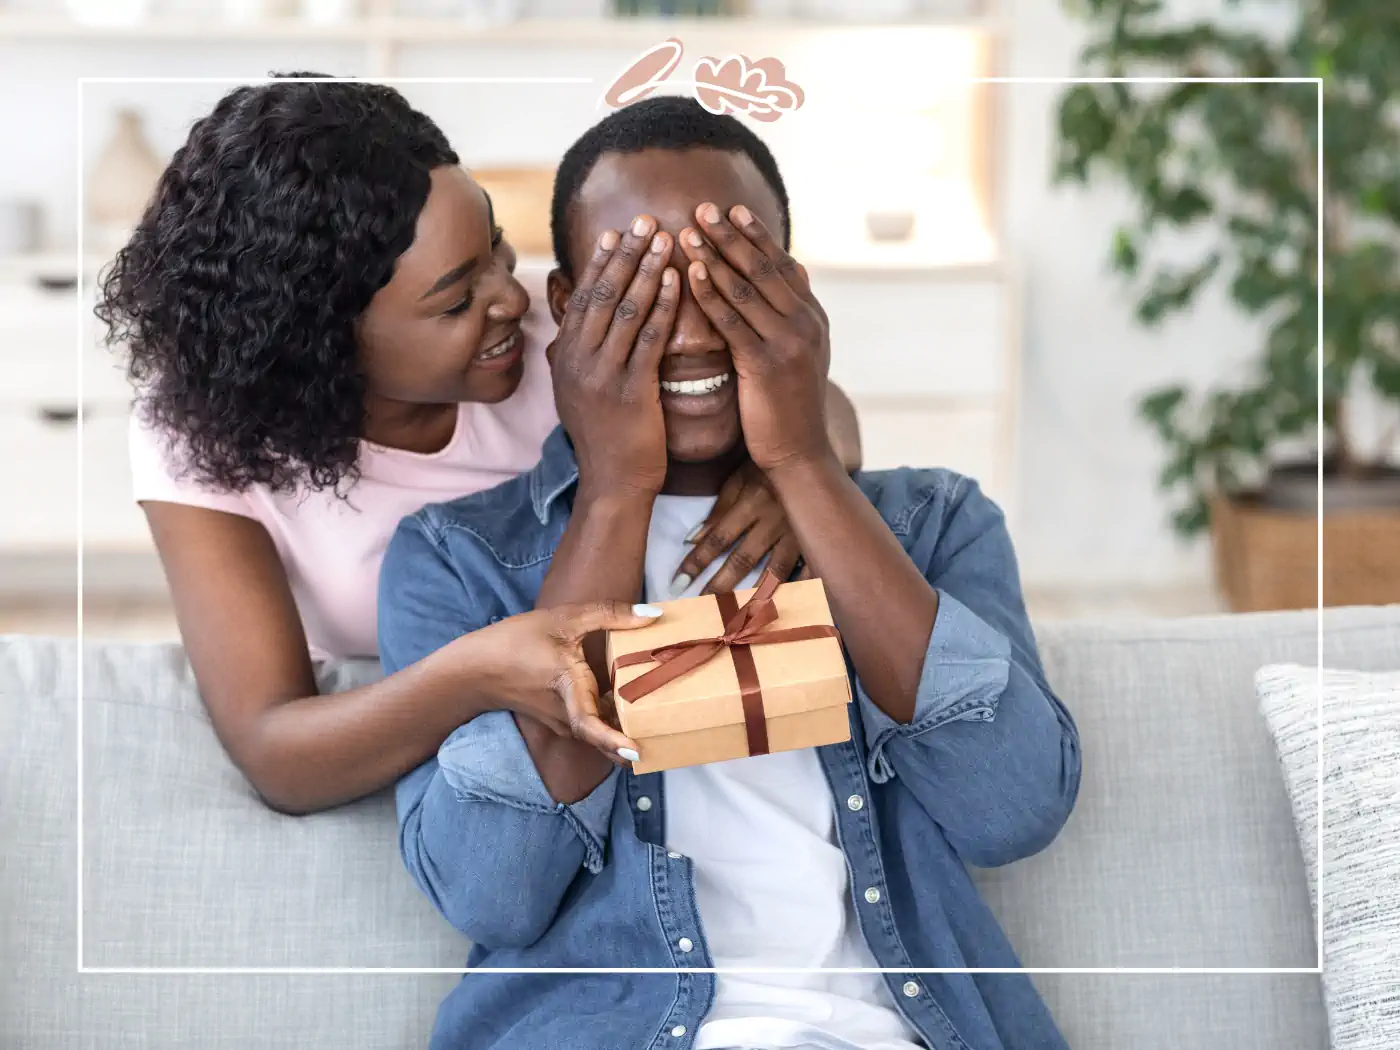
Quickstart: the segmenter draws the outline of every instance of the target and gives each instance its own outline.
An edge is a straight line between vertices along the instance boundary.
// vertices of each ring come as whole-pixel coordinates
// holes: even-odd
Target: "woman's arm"
[[[607,626],[634,626],[647,621],[614,607],[580,608],[509,618],[478,631],[456,637],[380,681],[334,695],[319,696],[304,633],[284,569],[270,536],[260,524],[240,515],[153,500],[143,503],[171,589],[182,638],[214,728],[229,755],[269,806],[287,814],[302,814],[342,804],[386,787],[433,756],[452,731],[488,710],[522,710],[552,734],[569,735],[568,715],[557,691],[582,674],[591,682],[574,634]]]
[[[305,635],[284,568],[269,534],[258,522],[237,515],[170,503],[152,502],[143,504],[171,589],[182,639],[215,730],[228,753],[267,804],[281,812],[300,814],[331,807],[381,789],[426,760],[454,729],[478,712],[449,653],[372,684],[330,696],[319,696]]]

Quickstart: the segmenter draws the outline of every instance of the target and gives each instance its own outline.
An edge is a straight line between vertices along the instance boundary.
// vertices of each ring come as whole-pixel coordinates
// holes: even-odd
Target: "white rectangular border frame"
[[[1319,146],[1316,172],[1319,202],[1317,250],[1318,459],[1317,626],[1318,829],[1315,896],[1317,959],[1314,967],[1084,967],[833,969],[837,973],[1089,975],[1321,975],[1324,960],[1322,911],[1323,859],[1323,582],[1324,576],[1322,432],[1324,304],[1323,193],[1325,182],[1324,150]],[[83,965],[84,886],[83,815],[84,728],[83,659],[77,665],[77,972],[81,975],[220,975],[249,976],[516,973],[590,974],[601,971],[633,974],[716,973],[809,973],[811,968],[610,968],[370,967],[92,967]],[[84,96],[87,83],[166,84],[223,83],[234,85],[270,82],[271,77],[78,77],[77,133],[78,304],[78,401],[84,402],[83,366],[89,322],[83,273],[84,257]],[[1323,78],[1021,77],[968,77],[968,83],[1046,85],[1127,83],[1146,84],[1311,83],[1317,88],[1318,143],[1324,142]],[[301,82],[362,81],[386,84],[592,84],[592,77],[452,77],[280,78]],[[84,446],[83,413],[77,418],[78,458],[77,640],[80,656],[84,638]]]

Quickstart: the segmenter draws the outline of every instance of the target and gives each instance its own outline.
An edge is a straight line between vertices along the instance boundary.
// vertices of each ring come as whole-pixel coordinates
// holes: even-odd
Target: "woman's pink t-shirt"
[[[379,569],[388,543],[401,519],[425,505],[484,491],[536,465],[544,439],[558,423],[545,349],[556,328],[544,309],[542,289],[532,288],[532,310],[525,320],[524,375],[515,395],[500,404],[461,403],[455,433],[446,447],[433,454],[420,454],[362,443],[361,478],[341,499],[329,492],[275,494],[260,486],[236,494],[206,488],[183,474],[177,449],[133,414],[130,449],[135,500],[181,503],[241,515],[259,521],[271,536],[286,569],[312,654],[318,657],[378,657],[376,611]]]

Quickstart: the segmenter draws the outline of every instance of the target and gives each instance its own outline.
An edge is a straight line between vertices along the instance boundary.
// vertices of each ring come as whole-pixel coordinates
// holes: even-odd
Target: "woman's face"
[[[514,278],[515,254],[494,223],[489,197],[461,167],[443,166],[431,172],[431,190],[418,218],[414,242],[398,259],[392,278],[374,297],[359,321],[359,343],[371,394],[413,404],[446,404],[460,402],[500,402],[515,392],[523,373],[522,319],[530,303],[524,287]]]

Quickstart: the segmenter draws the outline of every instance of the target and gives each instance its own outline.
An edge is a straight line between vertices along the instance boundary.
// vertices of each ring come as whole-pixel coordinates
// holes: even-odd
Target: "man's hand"
[[[691,262],[687,274],[694,297],[729,346],[736,367],[742,428],[750,456],[758,467],[768,472],[797,462],[829,458],[833,455],[824,420],[830,350],[826,315],[813,295],[804,269],[783,249],[755,216],[741,204],[724,216],[714,204],[706,202],[695,209],[699,227],[682,230],[680,245]]]
[[[673,243],[649,216],[641,216],[623,236],[606,230],[574,289],[557,336],[549,349],[556,401],[563,424],[572,441],[580,468],[581,487],[596,491],[632,491],[654,495],[661,490],[667,472],[667,449],[660,397],[659,363],[675,320],[679,291],[678,274],[666,265]]]

